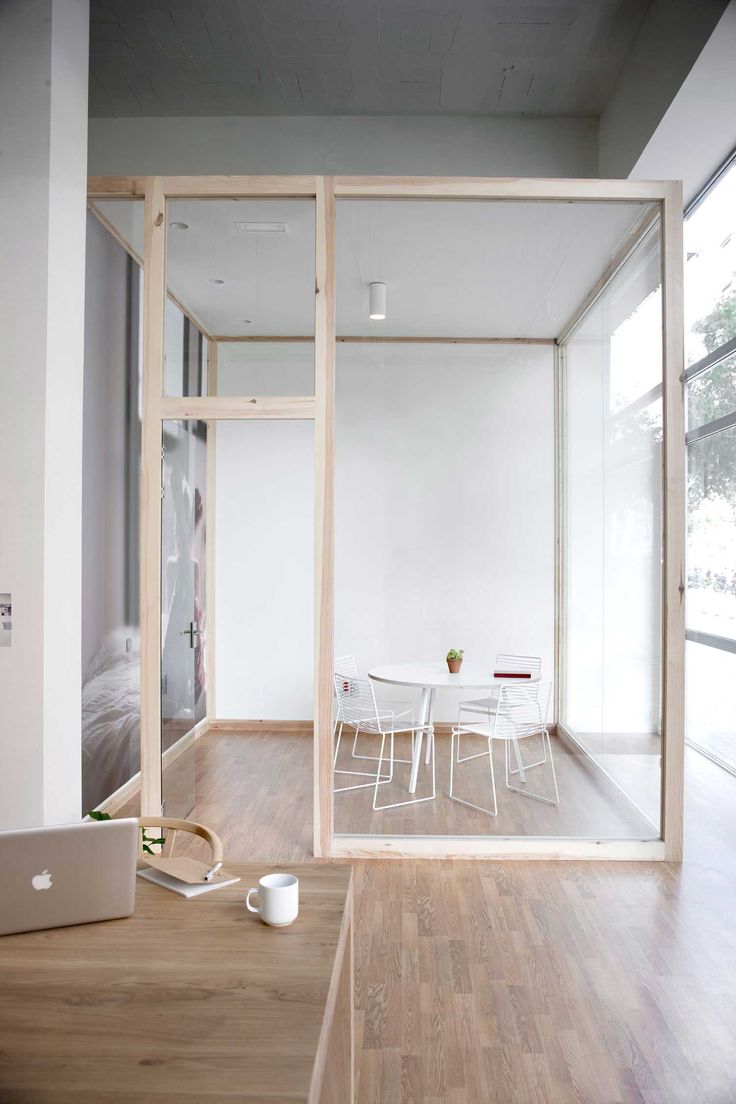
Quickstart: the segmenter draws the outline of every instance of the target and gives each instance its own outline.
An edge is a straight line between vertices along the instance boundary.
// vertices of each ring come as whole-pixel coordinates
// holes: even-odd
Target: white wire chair
[[[513,676],[528,674],[532,680],[539,678],[541,671],[541,657],[536,657],[499,653],[496,657],[494,671],[506,673]],[[463,711],[479,713],[487,715],[495,713],[498,703],[499,687],[494,687],[490,695],[486,697],[463,702],[460,707]]]
[[[339,696],[335,692],[336,714],[333,729],[333,740],[335,740],[335,749],[333,763],[334,773],[374,779],[374,772],[368,771],[337,769],[336,765],[344,723],[341,717]],[[334,674],[343,676],[347,680],[359,677],[356,659],[353,654],[334,658]],[[411,718],[413,723],[414,711],[413,703],[381,700],[379,704],[381,711],[391,711],[395,718]],[[351,758],[357,760],[377,761],[377,756],[361,754],[357,750],[360,733],[360,724],[355,727],[351,754]],[[360,785],[352,787],[342,787],[342,790],[362,788]]]
[[[395,763],[411,763],[413,759],[402,759],[395,756],[395,735],[409,733],[412,738],[412,751],[416,734],[429,726],[415,724],[412,716],[408,722],[398,717],[376,701],[373,684],[369,680],[352,677],[336,671],[334,675],[335,694],[338,702],[340,725],[333,762],[333,770],[337,773],[368,773],[364,772],[337,771],[336,766],[343,726],[358,728],[364,733],[381,736],[380,754],[373,759],[378,763],[372,782],[334,789],[335,793],[370,787],[374,788],[373,807],[375,811],[414,804],[433,799],[436,794],[434,753],[432,757],[432,792],[430,796],[383,804],[378,804],[378,787],[393,781]],[[384,759],[387,765],[388,775],[383,773]],[[386,756],[386,743],[388,739],[390,752]]]
[[[462,714],[465,710],[462,704],[459,708],[457,725],[452,729],[449,797],[455,801],[493,816],[497,815],[497,801],[493,760],[493,740],[501,740],[504,745],[505,782],[507,789],[553,806],[559,805],[559,794],[547,723],[551,686],[550,682],[539,682],[520,686],[504,685],[500,687],[495,710],[491,717],[483,721],[462,721]],[[454,791],[454,775],[457,764],[487,756],[489,763],[493,809],[487,808],[457,796]],[[549,759],[555,798],[528,790],[524,781],[523,786],[514,786],[509,780],[515,775],[546,764]],[[519,741],[538,735],[542,737],[543,758],[528,764],[519,763],[517,769],[511,769],[509,763],[509,744],[513,743],[518,748]],[[461,733],[485,737],[487,741],[487,749],[461,758],[459,754],[459,739]]]

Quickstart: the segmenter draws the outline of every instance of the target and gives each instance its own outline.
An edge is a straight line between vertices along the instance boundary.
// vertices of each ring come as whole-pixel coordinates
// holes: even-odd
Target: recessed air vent
[[[238,232],[243,233],[285,233],[288,229],[288,225],[283,222],[258,222],[236,221],[235,226]]]

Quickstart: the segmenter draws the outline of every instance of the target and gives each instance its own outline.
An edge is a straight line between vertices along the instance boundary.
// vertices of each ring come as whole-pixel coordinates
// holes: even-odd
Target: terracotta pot
[[[450,673],[459,673],[462,665],[463,659],[456,659],[452,660],[448,659],[447,661],[448,667]]]

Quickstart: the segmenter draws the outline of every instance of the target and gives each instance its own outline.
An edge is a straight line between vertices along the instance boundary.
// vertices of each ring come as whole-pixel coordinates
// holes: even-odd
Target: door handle
[[[195,649],[195,637],[199,637],[202,631],[195,628],[195,622],[191,621],[188,629],[181,631],[179,635],[188,636],[189,638],[189,645],[191,649]]]

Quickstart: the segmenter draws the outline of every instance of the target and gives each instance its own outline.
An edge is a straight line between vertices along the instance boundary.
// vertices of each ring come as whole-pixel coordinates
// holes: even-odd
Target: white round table
[[[437,689],[466,690],[487,690],[509,684],[518,685],[519,679],[496,678],[493,674],[493,666],[485,667],[463,663],[459,672],[453,675],[449,672],[446,661],[408,662],[376,666],[368,671],[369,677],[373,681],[387,684],[420,687],[422,692],[419,716],[419,723],[428,731],[427,762],[429,758],[433,738],[432,713],[435,693]],[[420,762],[423,733],[421,728],[414,743],[409,793],[415,793]],[[516,746],[517,765],[520,769],[520,780],[525,781],[519,752]],[[538,682],[540,678],[536,678],[525,681]]]

